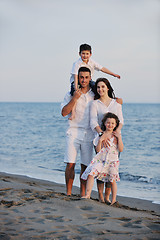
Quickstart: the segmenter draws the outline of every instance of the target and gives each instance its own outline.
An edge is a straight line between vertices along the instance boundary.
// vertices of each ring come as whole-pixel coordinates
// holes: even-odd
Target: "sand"
[[[72,197],[65,196],[65,185],[52,182],[35,179],[27,177],[8,174],[4,173],[0,173],[0,240],[7,240],[52,239],[78,239],[88,240],[95,239],[116,240],[141,239],[145,240],[156,239],[160,239],[160,205],[154,204],[149,201],[131,198],[122,197],[118,197],[119,205],[118,207],[111,206],[98,202],[97,197],[97,192],[93,192],[91,200],[80,199],[79,188],[74,187]]]

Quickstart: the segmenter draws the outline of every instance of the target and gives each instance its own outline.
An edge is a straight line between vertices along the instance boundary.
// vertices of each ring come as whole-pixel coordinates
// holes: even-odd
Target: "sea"
[[[0,102],[0,172],[22,175],[55,182],[65,184],[65,165],[63,161],[65,152],[65,136],[68,118],[61,116],[60,103],[10,103]],[[124,149],[120,156],[120,166],[119,170],[120,176],[120,182],[117,183],[118,191],[118,195],[123,196],[149,200],[156,204],[160,204],[160,121],[160,104],[150,104],[128,103],[124,103],[123,107],[124,125],[122,131],[122,136],[124,144]],[[74,185],[79,186],[80,163],[78,155],[75,171],[75,176]],[[94,190],[98,191],[94,183]]]

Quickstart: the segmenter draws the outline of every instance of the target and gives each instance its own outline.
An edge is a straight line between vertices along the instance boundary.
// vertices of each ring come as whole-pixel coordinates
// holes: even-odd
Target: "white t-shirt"
[[[90,105],[94,98],[94,94],[90,89],[86,94],[82,94],[78,100],[77,100],[75,112],[75,118],[72,120],[68,120],[68,128],[67,133],[80,140],[83,140],[85,135],[87,134],[87,139],[88,141],[92,141],[94,137],[93,131],[92,130],[90,126]],[[72,97],[69,92],[68,92],[65,97],[63,102],[61,105],[61,111],[63,107],[69,103]],[[67,117],[68,117],[71,115],[69,114]]]
[[[83,62],[81,58],[80,58],[75,62],[74,62],[72,67],[71,74],[70,83],[74,82],[74,76],[72,75],[78,75],[78,71],[80,67],[86,67],[90,69],[91,71],[91,78],[93,77],[94,71],[95,70],[100,71],[103,67],[99,64],[90,58],[88,62],[88,63]]]
[[[96,131],[93,129],[99,125],[101,127],[102,120],[105,113],[109,112],[113,113],[118,116],[119,119],[122,124],[124,123],[122,111],[122,105],[118,103],[117,103],[115,99],[112,99],[108,107],[102,102],[98,99],[96,100],[94,100],[91,105],[90,116],[90,124],[93,131]]]

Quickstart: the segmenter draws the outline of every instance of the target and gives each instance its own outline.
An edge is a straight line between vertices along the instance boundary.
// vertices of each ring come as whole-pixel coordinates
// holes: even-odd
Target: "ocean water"
[[[10,173],[28,176],[61,183],[65,183],[64,173],[65,169],[65,165],[63,161],[65,148],[65,134],[67,123],[67,117],[63,118],[60,113],[60,103],[0,103],[0,171]],[[160,104],[131,104],[123,103],[123,112],[125,123],[122,130],[122,134],[124,145],[124,150],[120,156],[120,177],[121,181],[117,183],[118,189],[118,195],[150,200],[155,203],[160,204],[160,126],[159,122],[160,118]],[[76,167],[76,175],[74,185],[79,186],[79,181],[80,165],[78,156]],[[93,188],[96,190],[96,183]]]

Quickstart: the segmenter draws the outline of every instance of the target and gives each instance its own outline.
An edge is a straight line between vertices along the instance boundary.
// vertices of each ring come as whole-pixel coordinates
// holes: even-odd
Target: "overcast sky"
[[[87,43],[91,45],[93,50],[92,58],[103,66],[122,76],[120,80],[100,72],[96,72],[93,79],[100,77],[105,77],[109,79],[114,89],[117,96],[123,98],[124,102],[160,102],[160,36],[160,0],[79,0],[81,1],[72,0],[0,0],[0,101],[46,102],[57,102],[62,101],[65,94],[70,88],[70,73],[73,62],[79,58],[78,52],[80,44]]]

